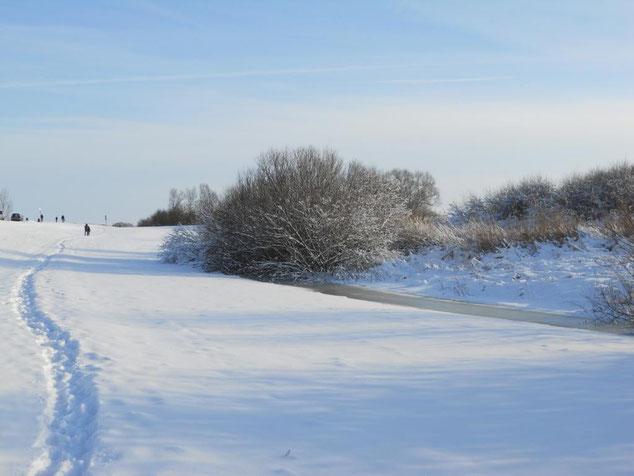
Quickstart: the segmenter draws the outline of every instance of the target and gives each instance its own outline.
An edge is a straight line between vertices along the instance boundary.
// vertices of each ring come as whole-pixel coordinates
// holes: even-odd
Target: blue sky
[[[552,178],[633,157],[634,151],[634,3],[630,1],[426,1],[422,0],[380,1],[4,1],[0,0],[0,187],[8,187],[17,210],[33,217],[41,206],[46,217],[64,214],[77,221],[125,220],[134,222],[166,204],[168,189],[208,183],[219,192],[267,148],[312,145],[337,149],[343,157],[386,168],[399,167],[428,170],[436,177],[444,205],[471,191],[480,191],[526,175],[544,174]]]

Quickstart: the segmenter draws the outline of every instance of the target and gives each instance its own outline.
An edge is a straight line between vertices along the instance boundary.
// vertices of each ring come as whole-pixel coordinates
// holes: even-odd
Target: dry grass
[[[562,212],[551,213],[535,214],[530,219],[520,220],[512,220],[504,222],[472,220],[462,225],[451,225],[439,220],[411,220],[403,229],[403,234],[399,241],[399,249],[404,250],[415,251],[426,246],[441,246],[447,248],[459,248],[479,253],[495,252],[500,249],[515,246],[533,246],[538,242],[553,242],[561,245],[566,239],[579,237],[579,224],[577,220]]]
[[[578,238],[579,234],[579,221],[575,218],[561,210],[548,213],[542,212],[535,213],[530,220],[522,220],[508,226],[505,230],[507,234],[508,243],[526,246],[531,245],[537,242],[552,242],[561,245],[566,240],[572,238]]]
[[[613,238],[617,238],[621,237],[629,239],[634,239],[634,214],[631,209],[625,206],[621,206],[602,222],[599,227],[605,235]]]

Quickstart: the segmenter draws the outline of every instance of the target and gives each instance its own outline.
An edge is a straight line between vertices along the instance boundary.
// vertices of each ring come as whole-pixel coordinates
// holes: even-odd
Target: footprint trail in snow
[[[49,255],[37,266],[21,277],[15,288],[14,300],[16,309],[20,317],[36,337],[43,350],[44,363],[44,372],[47,379],[48,400],[44,416],[44,428],[35,445],[43,449],[40,456],[32,463],[29,474],[38,476],[59,475],[82,475],[90,471],[96,440],[97,427],[98,395],[93,375],[78,363],[80,352],[79,342],[72,337],[70,333],[62,328],[42,309],[38,306],[35,279],[38,274],[47,267],[54,255]],[[65,249],[63,242],[59,245],[58,253],[62,253]]]

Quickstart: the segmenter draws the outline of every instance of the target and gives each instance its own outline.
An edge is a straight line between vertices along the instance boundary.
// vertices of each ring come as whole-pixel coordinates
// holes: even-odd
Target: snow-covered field
[[[355,281],[359,285],[375,288],[427,296],[565,314],[582,317],[592,316],[592,300],[597,285],[611,277],[610,260],[615,256],[614,245],[611,240],[585,235],[577,240],[569,240],[561,246],[551,243],[541,243],[532,248],[516,247],[503,249],[498,252],[480,254],[456,249],[451,252],[440,247],[429,248],[409,257],[385,263]]]
[[[634,340],[630,337],[394,307],[317,294],[307,290],[201,273],[185,267],[158,264],[154,253],[166,230],[93,228],[93,236],[85,237],[80,225],[0,222],[0,300],[2,304],[0,370],[0,473],[5,474],[269,474],[274,475],[443,474],[631,474],[634,463]]]

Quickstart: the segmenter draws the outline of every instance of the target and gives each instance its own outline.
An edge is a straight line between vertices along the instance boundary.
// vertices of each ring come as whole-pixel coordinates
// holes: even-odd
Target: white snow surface
[[[439,247],[430,247],[407,257],[387,262],[352,281],[353,283],[374,288],[447,299],[558,313],[587,318],[592,316],[592,301],[597,285],[610,279],[612,273],[610,264],[618,249],[611,240],[584,234],[581,238],[567,241],[561,245],[550,243],[538,243],[533,247],[513,247],[490,253],[475,253],[458,249],[450,250]]]
[[[631,337],[533,324],[414,310],[318,294],[305,289],[262,283],[158,263],[155,252],[167,229],[149,228],[118,229],[95,226],[91,237],[84,237],[82,225],[0,222],[0,300],[2,304],[0,368],[0,474],[93,474],[102,475],[171,474],[268,475],[443,474],[631,474],[634,461],[634,341]]]

